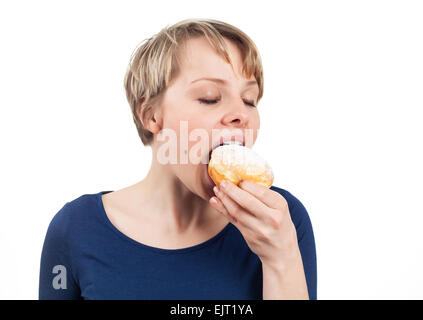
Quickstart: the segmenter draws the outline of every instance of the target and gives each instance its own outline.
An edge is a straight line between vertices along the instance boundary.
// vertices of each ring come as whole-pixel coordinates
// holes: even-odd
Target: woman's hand
[[[267,294],[267,298],[274,299],[295,297],[308,300],[308,296],[301,256],[299,249],[296,230],[290,216],[288,205],[286,199],[278,193],[263,186],[249,181],[241,181],[239,187],[229,181],[225,180],[220,183],[220,188],[215,187],[214,191],[217,197],[212,197],[209,202],[214,208],[227,217],[229,221],[235,225],[242,234],[249,247],[261,260],[263,267],[263,298]],[[274,288],[278,281],[280,285],[275,292]],[[271,288],[265,290],[266,281]],[[265,279],[265,269],[267,274]]]
[[[262,263],[273,265],[284,263],[295,257],[298,252],[298,246],[296,230],[291,219],[287,202],[280,194],[261,185],[248,181],[242,181],[239,187],[229,181],[225,180],[220,183],[220,191],[216,186],[214,189],[217,198],[213,197],[210,202],[213,207],[228,218],[240,231],[252,251],[259,256]]]

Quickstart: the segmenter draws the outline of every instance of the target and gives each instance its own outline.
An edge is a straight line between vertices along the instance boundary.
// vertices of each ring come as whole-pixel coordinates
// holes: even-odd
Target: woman
[[[52,220],[49,226],[42,251],[39,293],[39,299],[316,299],[316,262],[314,236],[309,216],[300,201],[287,191],[273,186],[269,189],[246,180],[237,186],[229,182],[217,188],[207,173],[207,163],[183,160],[196,153],[203,161],[214,147],[225,140],[237,140],[249,147],[254,143],[260,125],[257,105],[263,94],[262,66],[259,54],[252,40],[240,30],[228,24],[214,20],[184,20],[162,31],[142,44],[132,57],[125,79],[126,92],[138,133],[143,143],[152,147],[153,159],[149,173],[141,182],[116,191],[104,191],[94,194],[86,194],[65,204]],[[200,129],[207,134],[200,149],[192,134]],[[162,137],[165,130],[171,133],[167,141]],[[249,143],[243,132],[252,133]]]

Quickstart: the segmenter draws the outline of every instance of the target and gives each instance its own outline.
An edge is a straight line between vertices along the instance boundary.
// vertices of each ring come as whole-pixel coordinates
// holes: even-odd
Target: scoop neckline
[[[212,244],[220,238],[224,236],[233,224],[229,222],[226,226],[215,235],[209,239],[201,243],[191,246],[182,248],[174,249],[168,249],[155,247],[148,245],[142,243],[128,236],[119,230],[110,220],[106,213],[102,199],[101,195],[109,193],[114,191],[101,191],[96,194],[97,201],[100,208],[101,215],[105,222],[119,237],[128,242],[142,249],[145,249],[154,252],[164,254],[174,254],[185,253],[195,251],[207,247]]]

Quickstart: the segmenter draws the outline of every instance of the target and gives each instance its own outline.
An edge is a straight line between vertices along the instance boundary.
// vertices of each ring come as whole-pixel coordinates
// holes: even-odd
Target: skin
[[[182,48],[180,54],[180,71],[167,87],[162,98],[154,107],[155,112],[150,119],[142,119],[143,126],[155,134],[152,146],[152,164],[146,177],[134,185],[103,195],[103,204],[110,220],[118,229],[128,236],[144,244],[160,248],[173,249],[191,246],[206,241],[223,229],[229,221],[239,229],[250,248],[261,259],[263,270],[263,299],[308,299],[307,289],[301,257],[298,246],[295,227],[292,223],[286,201],[280,194],[257,184],[247,181],[238,187],[229,182],[217,189],[207,173],[207,164],[161,164],[157,159],[158,150],[164,144],[156,137],[162,129],[171,129],[177,133],[179,142],[180,121],[189,121],[188,133],[197,128],[205,129],[210,136],[209,146],[212,147],[212,129],[252,129],[256,140],[260,122],[258,111],[256,107],[259,91],[257,83],[252,85],[247,83],[255,80],[254,76],[248,79],[241,74],[241,53],[234,43],[225,39],[233,63],[234,69],[212,48],[204,37],[189,39]],[[194,81],[204,77],[224,79],[225,84],[207,80]],[[189,152],[197,142],[189,141],[185,150]],[[201,99],[218,100],[211,104],[204,103]],[[203,155],[210,151],[206,148]]]

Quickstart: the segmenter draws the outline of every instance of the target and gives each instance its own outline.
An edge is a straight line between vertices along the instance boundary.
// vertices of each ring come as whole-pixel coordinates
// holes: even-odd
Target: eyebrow
[[[197,81],[206,80],[215,82],[223,84],[227,84],[227,81],[223,79],[215,78],[204,77],[192,81],[191,84],[197,82]],[[246,86],[258,85],[257,81],[255,80],[251,80],[246,82]]]

